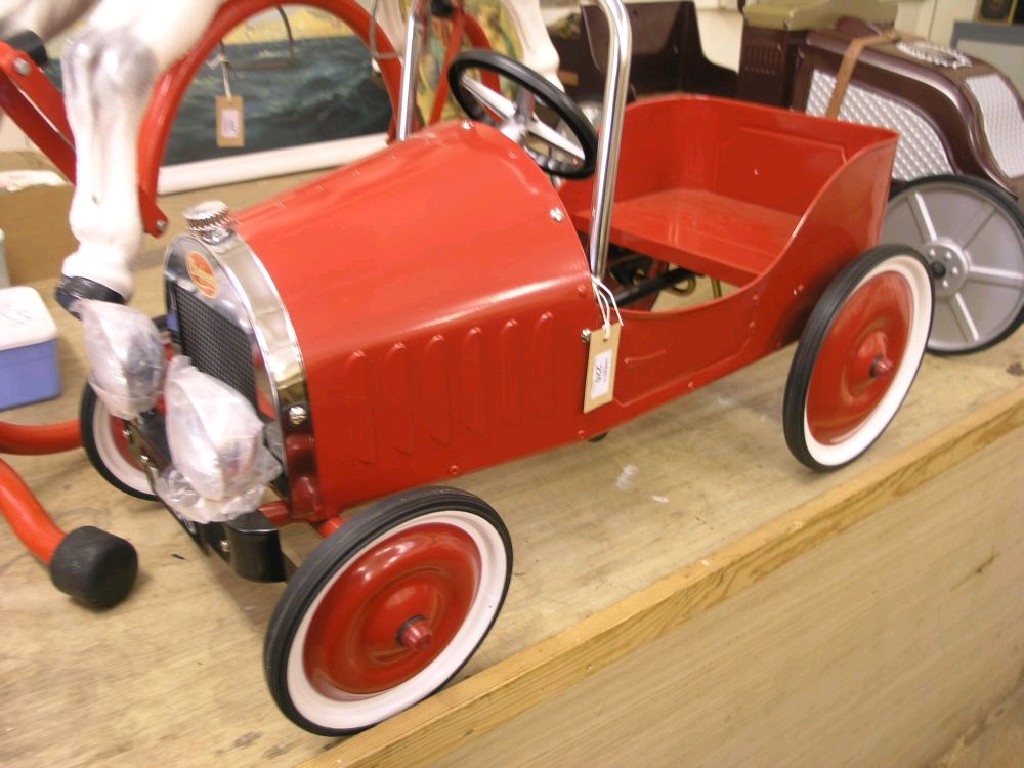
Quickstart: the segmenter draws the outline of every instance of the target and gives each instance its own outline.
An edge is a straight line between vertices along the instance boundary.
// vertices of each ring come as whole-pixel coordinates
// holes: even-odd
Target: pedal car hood
[[[237,231],[258,256],[282,299],[307,357],[322,342],[336,349],[340,337],[348,348],[364,348],[495,313],[509,315],[509,306],[548,306],[592,300],[586,255],[550,181],[520,148],[489,126],[458,121],[427,130],[376,155],[238,215]]]

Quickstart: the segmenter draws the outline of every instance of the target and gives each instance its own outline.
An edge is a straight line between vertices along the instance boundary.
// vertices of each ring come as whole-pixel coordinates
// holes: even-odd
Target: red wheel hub
[[[304,646],[304,668],[311,685],[325,695],[377,693],[397,686],[422,671],[454,638],[469,613],[478,584],[482,565],[479,550],[470,536],[461,528],[445,523],[428,523],[400,531],[380,542],[354,560],[326,592],[311,621]]]
[[[843,441],[873,413],[887,392],[904,356],[913,319],[913,297],[910,287],[902,275],[885,271],[860,286],[842,307],[820,348],[808,390],[806,409],[808,427],[815,440],[823,444],[835,444]]]

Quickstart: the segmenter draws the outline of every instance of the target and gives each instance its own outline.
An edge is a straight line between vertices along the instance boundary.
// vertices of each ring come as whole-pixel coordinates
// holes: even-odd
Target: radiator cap
[[[222,239],[229,234],[227,227],[230,217],[229,208],[224,202],[217,200],[211,200],[200,203],[185,210],[183,214],[188,227],[199,234],[205,240],[209,239],[218,240]]]

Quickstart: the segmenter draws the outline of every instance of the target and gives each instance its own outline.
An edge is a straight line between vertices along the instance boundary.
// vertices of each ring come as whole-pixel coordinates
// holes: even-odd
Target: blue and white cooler
[[[0,411],[55,397],[61,392],[56,347],[56,326],[41,297],[35,289],[25,285],[0,289]]]

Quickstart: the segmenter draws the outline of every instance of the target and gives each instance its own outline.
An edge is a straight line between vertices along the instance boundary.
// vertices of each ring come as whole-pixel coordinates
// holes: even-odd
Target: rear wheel
[[[929,351],[945,354],[969,353],[993,345],[1014,332],[1024,321],[1024,213],[1007,193],[990,182],[966,176],[941,175],[915,180],[896,190],[890,200],[883,228],[882,242],[904,243],[921,252],[929,262],[935,288],[935,315],[929,342]]]
[[[411,491],[376,503],[339,528],[301,565],[275,609],[270,622],[264,650],[265,673],[272,696],[285,714],[295,723],[312,732],[333,735],[365,729],[417,703],[450,680],[469,659],[495,622],[510,583],[512,554],[509,533],[497,513],[478,498],[455,488],[433,487]]]
[[[838,274],[815,306],[802,335],[793,360],[784,395],[783,424],[787,445],[796,458],[816,471],[836,469],[856,459],[882,434],[902,404],[924,356],[932,315],[933,292],[927,263],[917,252],[901,246],[881,246],[863,254]]]

